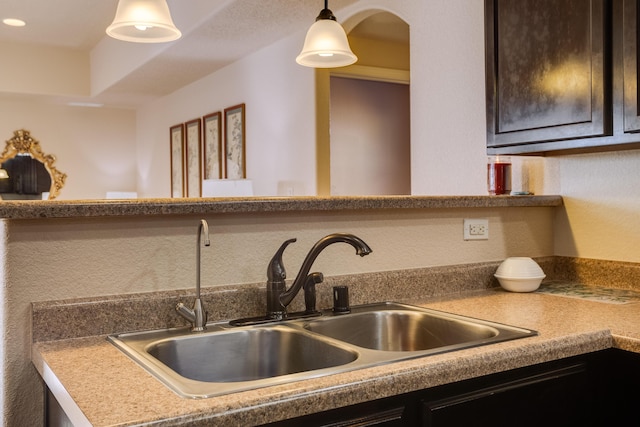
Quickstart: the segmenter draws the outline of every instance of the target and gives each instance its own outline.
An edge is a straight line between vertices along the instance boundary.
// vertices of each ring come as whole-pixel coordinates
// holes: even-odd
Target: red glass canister
[[[487,166],[487,179],[488,191],[490,195],[509,195],[511,191],[511,161],[510,157],[504,156],[489,156]]]

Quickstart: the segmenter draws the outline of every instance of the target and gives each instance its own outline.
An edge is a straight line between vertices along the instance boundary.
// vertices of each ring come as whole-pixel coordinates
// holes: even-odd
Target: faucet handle
[[[280,295],[286,291],[286,271],[283,263],[282,256],[284,251],[289,244],[296,242],[295,237],[284,242],[273,256],[267,268],[267,316],[270,318],[280,320],[286,316],[286,308],[280,303]]]
[[[268,281],[273,283],[274,282],[284,282],[286,278],[286,271],[283,263],[282,256],[284,251],[288,245],[297,241],[296,237],[283,242],[279,249],[277,251],[272,258],[268,266],[267,273]]]
[[[180,302],[176,305],[176,311],[184,318],[192,324],[191,332],[201,332],[206,330],[206,325],[208,316],[208,312],[205,311],[202,302],[200,298],[196,298],[194,304],[193,309],[190,309]]]

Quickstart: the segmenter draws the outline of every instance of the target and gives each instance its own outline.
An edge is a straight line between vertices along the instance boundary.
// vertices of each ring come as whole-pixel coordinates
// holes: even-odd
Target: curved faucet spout
[[[201,272],[201,238],[203,233],[205,237],[204,242],[204,246],[210,246],[209,229],[207,221],[201,218],[198,229],[197,236],[197,249],[196,258],[197,262],[196,281],[196,298],[200,298],[200,291],[201,285],[200,287],[201,278],[200,280]]]
[[[282,306],[285,307],[289,305],[293,299],[304,285],[310,270],[315,260],[322,251],[328,246],[335,243],[347,243],[353,246],[356,250],[356,254],[362,256],[368,255],[372,252],[371,248],[361,239],[355,235],[342,233],[333,233],[321,239],[314,245],[305,258],[301,267],[291,287],[280,295],[279,299]]]
[[[178,313],[192,324],[192,331],[196,332],[200,332],[206,329],[207,315],[201,300],[201,257],[202,235],[204,235],[204,246],[210,246],[209,229],[207,221],[202,218],[198,227],[197,236],[196,267],[196,296],[193,309],[190,309],[181,302],[177,304],[176,309]]]

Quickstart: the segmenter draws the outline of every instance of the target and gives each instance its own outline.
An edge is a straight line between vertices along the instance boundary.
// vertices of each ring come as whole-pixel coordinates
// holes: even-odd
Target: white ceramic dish
[[[517,278],[501,276],[497,274],[493,274],[498,280],[501,286],[506,290],[513,292],[532,292],[538,289],[542,281],[547,275],[543,275],[536,277]]]
[[[511,257],[504,260],[499,266],[495,274],[505,278],[538,278],[545,275],[542,269],[532,258],[526,257]]]

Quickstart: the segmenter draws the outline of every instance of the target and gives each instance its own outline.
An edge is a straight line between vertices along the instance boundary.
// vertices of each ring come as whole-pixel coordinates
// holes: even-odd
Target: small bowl
[[[497,274],[493,274],[498,280],[500,284],[505,290],[513,292],[532,292],[538,289],[542,281],[547,275],[543,275],[536,277],[517,278],[501,276]]]
[[[505,278],[539,278],[545,274],[539,265],[532,259],[528,257],[511,257],[506,259],[500,264],[495,273],[498,276]]]

